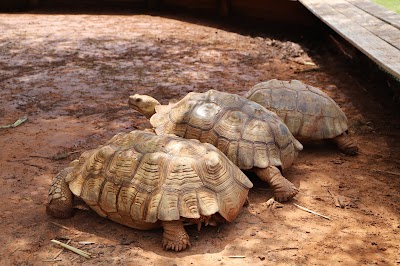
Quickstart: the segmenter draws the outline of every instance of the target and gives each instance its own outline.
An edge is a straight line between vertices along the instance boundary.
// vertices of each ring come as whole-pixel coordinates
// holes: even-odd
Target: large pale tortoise
[[[302,145],[295,139],[281,119],[274,113],[267,110],[260,105],[235,94],[210,90],[204,93],[191,92],[179,101],[168,105],[162,105],[155,99],[150,96],[137,94],[129,97],[129,105],[149,118],[157,134],[166,134],[171,133],[189,139],[196,139],[213,145],[223,152],[233,162],[241,169],[254,171],[260,179],[267,182],[273,187],[276,200],[281,201],[287,200],[293,197],[298,193],[298,189],[292,183],[282,176],[281,171],[291,165],[298,153],[302,149]]]
[[[319,89],[296,80],[289,81],[285,81],[273,79],[269,81],[257,84],[246,93],[244,97],[258,103],[267,109],[276,113],[285,123],[293,135],[302,142],[315,140],[330,139],[338,146],[339,150],[348,155],[356,155],[358,152],[358,148],[348,134],[348,128],[347,117],[333,99]]]
[[[97,148],[83,153],[78,160],[73,161],[70,165],[54,177],[49,193],[49,202],[47,206],[47,213],[57,218],[67,218],[72,216],[73,202],[74,195],[82,199],[95,211],[101,216],[106,217],[118,223],[137,229],[145,230],[159,227],[163,227],[164,231],[162,242],[164,249],[178,251],[186,249],[190,244],[188,235],[185,231],[183,224],[187,222],[198,225],[200,229],[202,223],[214,225],[226,221],[231,222],[236,218],[247,199],[248,191],[252,186],[251,181],[223,154],[212,145],[201,143],[195,140],[188,140],[170,135],[157,136],[153,133],[140,131],[118,134],[105,144]]]

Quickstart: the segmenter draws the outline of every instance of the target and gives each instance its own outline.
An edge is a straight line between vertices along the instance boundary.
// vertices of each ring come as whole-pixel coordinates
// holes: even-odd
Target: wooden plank
[[[299,0],[302,4],[340,35],[375,62],[386,71],[398,79],[400,79],[400,54],[399,49],[396,48],[372,33],[362,26],[354,22],[353,19],[346,16],[339,12],[329,4],[332,1],[320,0]]]
[[[365,28],[382,39],[394,46],[400,50],[400,30],[395,27],[368,13],[354,5],[345,0],[330,0],[329,5],[344,15]]]
[[[349,2],[363,10],[368,13],[378,18],[399,29],[400,29],[400,15],[394,12],[374,3],[369,0],[348,0]]]

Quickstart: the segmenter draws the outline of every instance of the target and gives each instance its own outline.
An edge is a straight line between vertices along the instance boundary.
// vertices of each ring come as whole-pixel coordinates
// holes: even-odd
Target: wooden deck
[[[376,63],[383,69],[395,77],[396,79],[400,80],[400,15],[386,9],[367,0],[299,0],[304,6],[325,23]]]

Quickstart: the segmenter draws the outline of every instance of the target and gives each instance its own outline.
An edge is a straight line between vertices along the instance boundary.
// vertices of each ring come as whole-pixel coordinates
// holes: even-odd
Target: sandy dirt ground
[[[379,91],[380,84],[369,82],[368,77],[328,49],[324,38],[313,38],[300,34],[270,33],[267,28],[256,31],[183,17],[137,14],[75,14],[27,13],[23,14],[0,14],[0,125],[6,125],[26,116],[29,120],[17,127],[0,130],[0,214],[1,220],[0,243],[0,265],[7,265],[237,265],[400,265],[400,120],[397,107]],[[117,133],[150,127],[146,119],[126,105],[128,96],[135,93],[152,95],[165,104],[190,92],[213,89],[242,94],[256,83],[270,79],[297,79],[320,88],[336,100],[348,116],[351,132],[360,149],[360,156],[347,157],[328,143],[307,144],[293,166],[284,173],[301,191],[294,199],[275,209],[267,208],[266,201],[273,195],[268,186],[254,179],[255,186],[249,193],[250,203],[234,222],[220,227],[207,227],[198,232],[196,227],[187,227],[193,246],[181,253],[163,251],[161,244],[162,230],[140,231],[123,226],[100,217],[90,210],[77,210],[73,218],[59,221],[45,214],[48,190],[53,176],[84,151],[98,146]],[[91,253],[92,259],[85,259],[52,243],[50,239],[57,239]],[[328,220],[299,209],[293,202],[332,218]]]

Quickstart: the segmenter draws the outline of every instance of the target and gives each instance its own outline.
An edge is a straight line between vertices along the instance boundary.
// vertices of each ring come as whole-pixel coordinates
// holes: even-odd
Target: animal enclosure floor
[[[25,14],[0,14],[0,125],[13,123],[26,115],[29,120],[17,127],[0,130],[0,213],[2,229],[0,233],[0,265],[7,265],[130,265],[387,265],[400,265],[400,118],[383,94],[373,92],[380,87],[328,49],[323,39],[262,32],[249,33],[241,29],[176,17],[129,14],[82,14],[29,13]],[[255,186],[249,193],[250,203],[233,223],[215,227],[204,227],[199,233],[195,227],[186,227],[193,247],[181,253],[163,251],[161,246],[162,230],[138,231],[103,219],[90,210],[77,210],[73,219],[58,220],[47,216],[45,210],[48,190],[53,176],[84,151],[102,144],[117,133],[150,126],[145,118],[127,107],[128,96],[135,93],[148,94],[158,99],[164,104],[173,99],[179,99],[191,91],[205,91],[211,88],[241,94],[255,84],[273,78],[289,80],[297,79],[322,89],[340,105],[349,118],[350,131],[361,149],[358,157],[347,157],[327,143],[307,144],[293,166],[283,174],[301,190],[294,200],[283,204],[283,208],[269,209],[265,202],[273,195],[268,186],[254,179]],[[93,257],[88,260],[65,250],[52,262],[45,262],[54,258],[60,250],[50,239],[72,240],[69,244],[91,253]],[[298,209],[294,203],[333,218],[328,220]]]

